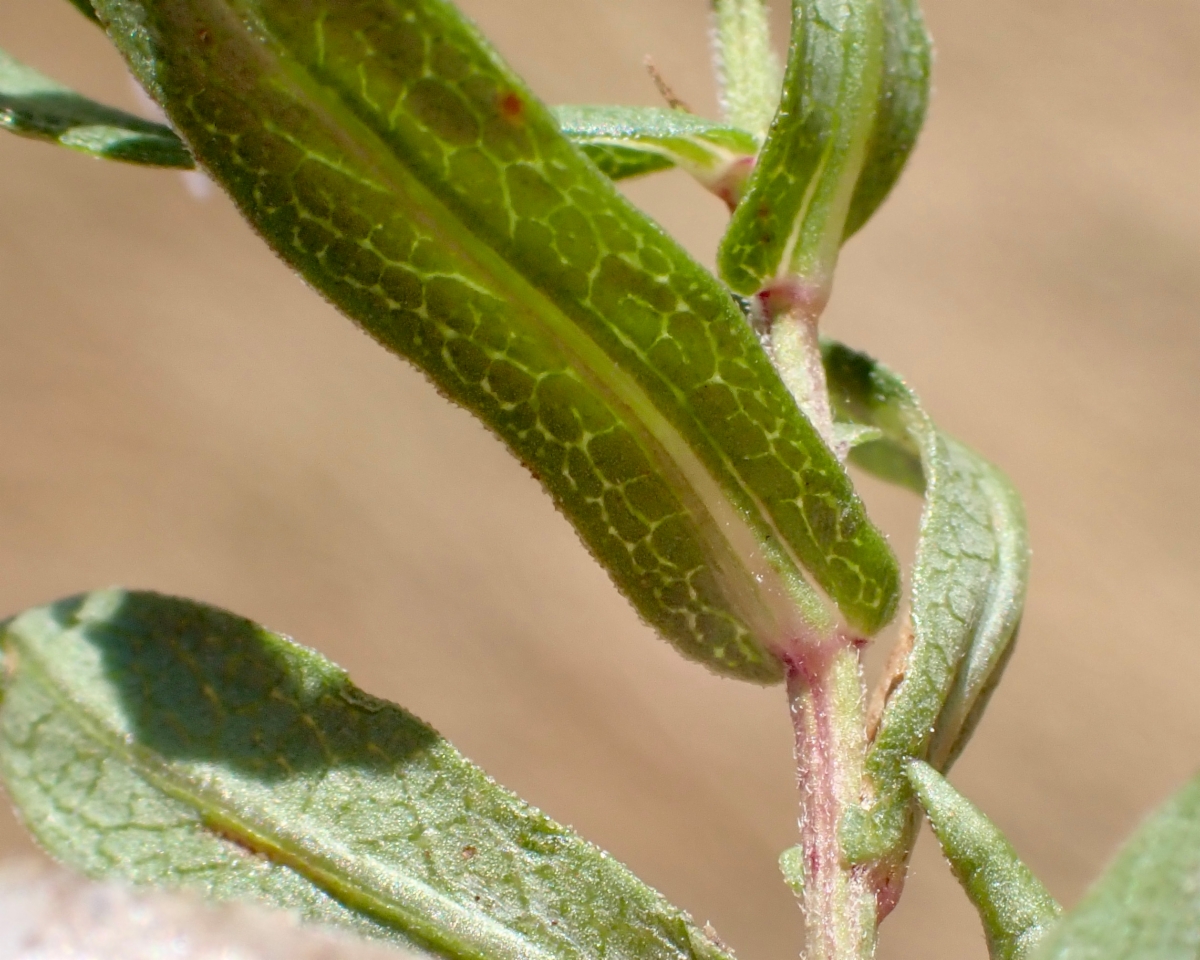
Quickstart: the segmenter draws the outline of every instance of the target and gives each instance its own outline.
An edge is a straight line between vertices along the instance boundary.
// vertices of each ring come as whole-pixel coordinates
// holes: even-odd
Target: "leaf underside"
[[[96,157],[144,165],[189,169],[195,166],[188,149],[170,128],[85,98],[0,51],[0,128],[24,137],[52,142]]]
[[[911,619],[914,641],[903,678],[888,700],[865,765],[875,802],[848,822],[846,842],[851,859],[905,861],[915,838],[915,810],[905,768],[911,759],[927,760],[936,770],[946,771],[968,741],[1010,656],[1023,608],[1028,573],[1029,553],[1023,505],[1006,477],[986,460],[937,429],[901,378],[867,356],[830,341],[824,345],[826,370],[835,407],[841,419],[880,429],[885,438],[860,445],[851,452],[851,461],[884,479],[923,491],[925,499],[912,578]]]
[[[1042,884],[1019,858],[1006,839],[987,817],[953,788],[935,769],[920,761],[914,761],[907,767],[907,773],[953,872],[981,917],[991,960],[1026,960],[1056,922],[1062,910]]]
[[[686,654],[721,672],[765,683],[781,678],[773,647],[793,635],[795,606],[820,607],[804,571],[828,594],[853,628],[871,634],[892,617],[899,571],[884,538],[870,523],[844,471],[799,411],[725,289],[616,190],[562,135],[555,120],[452,6],[439,0],[340,0],[96,0],[129,62],[201,160],[277,252],[378,341],[419,366],[443,393],[479,416],[539,478],[638,611]]]
[[[1200,776],[1189,783],[1144,822],[1080,902],[1063,917],[1033,956],[1032,960],[1189,960],[1200,953],[1200,802]]]
[[[307,920],[340,926],[450,960],[730,960],[688,918],[610,857],[496,785],[425,724],[404,710],[358,690],[340,669],[316,653],[231,614],[198,603],[151,594],[108,589],[26,612],[8,623],[2,636],[6,679],[0,715],[0,771],[25,823],[50,854],[93,877],[196,890],[217,900],[247,900],[296,911]]]
[[[612,180],[626,179],[679,166],[702,179],[709,173],[719,173],[722,167],[741,158],[752,158],[758,149],[753,135],[733,126],[712,121],[678,110],[641,107],[562,106],[553,111],[563,133],[574,143]]]

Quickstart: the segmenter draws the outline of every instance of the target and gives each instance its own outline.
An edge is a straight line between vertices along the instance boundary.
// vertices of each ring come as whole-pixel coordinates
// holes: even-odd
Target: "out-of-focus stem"
[[[858,651],[854,642],[840,636],[799,652],[787,660],[787,687],[795,736],[795,754],[800,795],[800,876],[796,885],[804,917],[806,938],[805,960],[870,960],[874,954],[877,927],[876,899],[868,868],[844,864],[839,839],[839,826],[848,807],[860,801],[866,743],[862,684]]]

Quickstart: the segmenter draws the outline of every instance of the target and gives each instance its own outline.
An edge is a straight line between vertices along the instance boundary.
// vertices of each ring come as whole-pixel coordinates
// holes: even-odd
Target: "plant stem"
[[[857,644],[841,635],[787,658],[787,688],[795,737],[795,754],[800,795],[801,875],[797,888],[805,923],[806,945],[805,960],[869,960],[873,957],[876,937],[876,901],[867,868],[843,864],[838,831],[845,810],[860,801],[866,743],[861,673]]]
[[[763,289],[758,295],[761,323],[765,332],[764,345],[781,377],[801,409],[830,449],[844,462],[848,450],[835,436],[832,411],[819,343],[818,323],[829,296],[828,283],[808,282],[799,278],[787,278]]]

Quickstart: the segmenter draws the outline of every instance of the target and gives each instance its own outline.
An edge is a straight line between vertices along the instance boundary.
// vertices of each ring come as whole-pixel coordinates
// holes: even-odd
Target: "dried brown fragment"
[[[688,104],[678,96],[662,75],[651,56],[647,55],[644,59],[644,65],[656,88],[671,109],[682,111],[690,114],[694,112]]]

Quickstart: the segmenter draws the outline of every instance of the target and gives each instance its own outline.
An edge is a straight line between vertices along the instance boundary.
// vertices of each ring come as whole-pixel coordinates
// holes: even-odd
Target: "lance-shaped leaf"
[[[793,29],[782,99],[744,196],[723,239],[718,259],[723,277],[735,291],[749,296],[789,276],[804,281],[802,295],[819,300],[827,295],[841,242],[865,223],[893,186],[911,152],[924,119],[929,87],[930,44],[916,0],[793,0]]]
[[[980,915],[992,960],[1026,960],[1057,921],[1062,910],[1043,885],[1020,859],[1001,832],[983,813],[960,794],[932,767],[920,761],[912,761],[907,768],[908,776],[952,870]]]
[[[778,105],[781,88],[781,71],[777,56],[771,46],[768,13],[765,0],[713,0],[713,28],[712,33],[722,112],[729,122],[750,132],[759,139],[765,136]]]
[[[785,277],[798,277],[814,288],[827,289],[843,236],[851,200],[866,158],[884,75],[885,30],[882,0],[792,0],[792,38],[781,101],[743,199],[734,214],[717,256],[722,276],[733,290],[748,296]]]
[[[2,637],[6,678],[0,716],[0,771],[22,817],[43,846],[59,859],[95,878],[119,878],[139,885],[190,888],[218,900],[247,900],[292,910],[310,921],[341,926],[450,960],[729,960],[688,918],[616,861],[498,786],[414,715],[356,689],[344,672],[318,654],[231,614],[195,602],[110,589],[26,612],[8,623]]]
[[[0,127],[21,136],[53,142],[96,157],[146,165],[189,169],[194,165],[189,151],[175,133],[168,127],[89,100],[0,51]]]
[[[1200,777],[1185,786],[1139,828],[1080,902],[1063,917],[1032,957],[1036,960],[1177,960],[1196,957],[1200,944],[1200,793]]]
[[[932,44],[917,0],[884,0],[885,33],[884,71],[881,94],[865,162],[854,192],[846,222],[843,239],[848,238],[860,229],[883,202],[899,178],[915,145],[925,120],[930,93],[932,58]]]
[[[946,771],[971,735],[1010,655],[1024,602],[1029,556],[1022,502],[1002,473],[977,454],[937,429],[907,385],[886,367],[837,343],[825,344],[825,362],[834,404],[844,419],[880,429],[885,438],[855,447],[850,459],[886,479],[919,485],[925,499],[912,578],[911,617],[913,644],[897,686],[888,699],[865,763],[873,801],[846,821],[843,840],[855,860],[882,860],[889,868],[902,871],[913,837],[913,811],[906,767],[911,759],[928,760],[936,769]]]
[[[754,161],[757,145],[752,135],[734,126],[714,122],[680,110],[638,107],[567,106],[553,110],[563,132],[611,179],[616,181],[678,166],[731,206],[735,206]]]
[[[801,571],[807,571],[854,628],[870,634],[891,617],[897,593],[897,566],[882,535],[871,525],[844,472],[797,409],[726,290],[631,204],[562,135],[555,120],[452,6],[440,0],[97,0],[100,11],[133,67],[208,169],[277,252],[375,338],[425,371],[443,393],[475,412],[541,480],[638,611],[686,654],[728,674],[765,682],[781,677],[772,650],[827,616]]]

